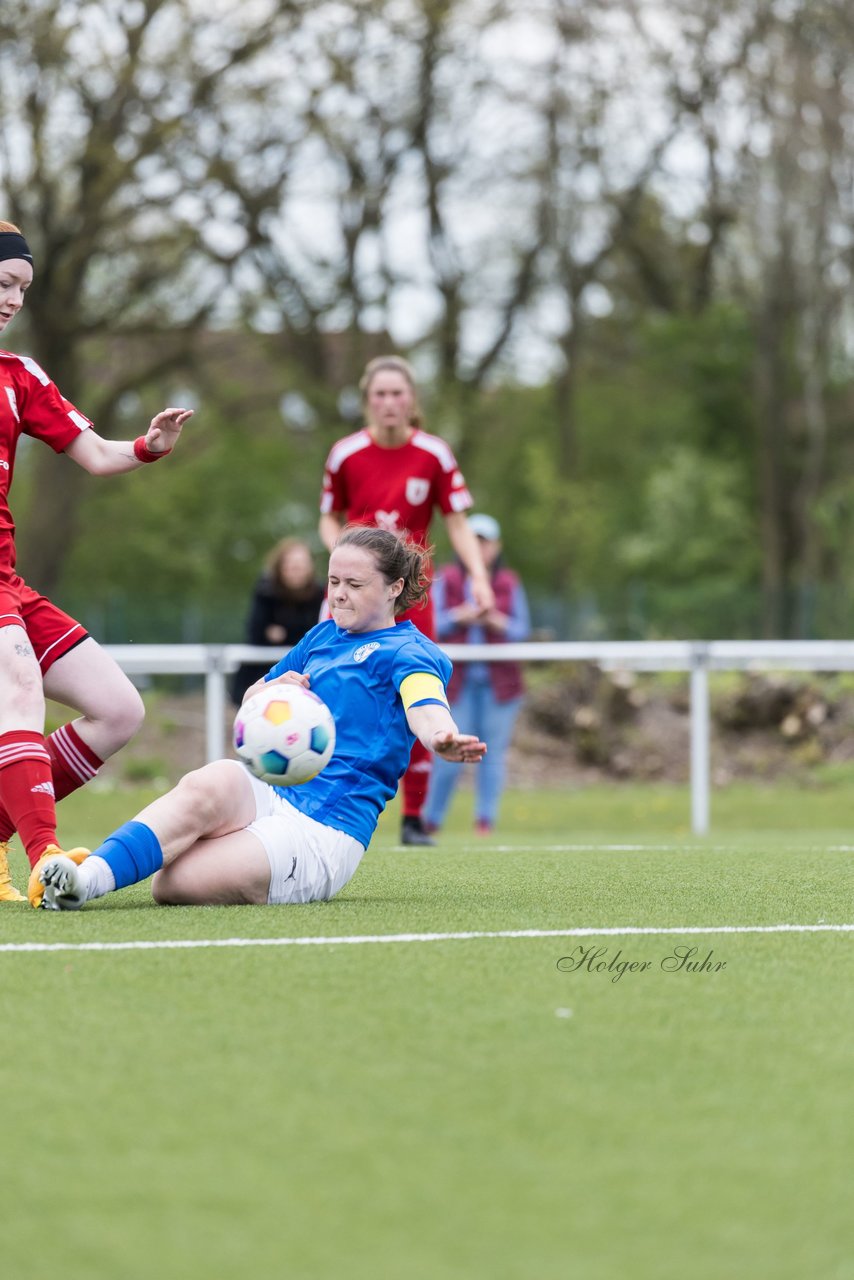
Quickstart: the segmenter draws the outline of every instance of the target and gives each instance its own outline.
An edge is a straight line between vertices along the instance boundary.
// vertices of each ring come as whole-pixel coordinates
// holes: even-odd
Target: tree
[[[261,73],[271,39],[292,28],[293,5],[278,1],[242,8],[215,27],[200,7],[187,0],[141,0],[136,4],[41,0],[22,8],[3,0],[0,9],[0,72],[5,86],[0,107],[0,167],[6,216],[21,225],[35,250],[36,284],[27,302],[26,343],[68,397],[86,410],[105,434],[113,434],[119,406],[129,391],[152,384],[168,388],[174,370],[190,363],[195,337],[225,312],[243,236],[233,224],[218,171],[221,140],[237,128],[242,83]],[[40,449],[33,488],[39,508],[23,533],[28,575],[46,591],[54,588],[77,534],[87,478]],[[132,347],[133,363],[121,358]]]
[[[702,308],[724,295],[739,301],[751,318],[755,354],[752,405],[755,427],[752,454],[761,563],[763,630],[779,636],[801,626],[796,602],[799,589],[822,574],[821,529],[815,517],[820,495],[831,474],[834,424],[829,417],[833,372],[845,360],[846,330],[850,315],[851,246],[854,242],[852,72],[854,21],[845,0],[752,0],[710,5],[703,0],[683,0],[658,39],[655,57],[701,159],[693,198],[682,192],[690,229],[700,250],[694,282],[694,304]],[[637,4],[636,18],[649,21],[656,6]]]
[[[535,548],[530,571],[564,590],[620,580],[618,545],[665,546],[642,492],[656,494],[681,472],[656,452],[685,446],[696,469],[727,478],[755,523],[767,632],[800,625],[781,605],[802,583],[833,572],[845,550],[827,531],[829,479],[848,459],[845,435],[852,229],[852,21],[842,0],[610,0],[594,6],[558,0],[218,0],[35,0],[22,9],[0,0],[0,177],[5,215],[22,224],[38,255],[28,331],[15,334],[105,433],[127,435],[132,396],[147,410],[182,388],[207,399],[186,443],[214,511],[250,510],[252,547],[315,499],[324,450],[342,428],[338,400],[373,353],[392,346],[412,356],[427,390],[429,424],[452,441],[480,505],[490,505]],[[185,468],[172,468],[155,501],[144,482],[120,488],[128,517],[109,556],[79,519],[82,499],[94,510],[90,479],[40,449],[21,459],[15,498],[30,497],[21,533],[26,572],[47,589],[67,574],[117,573],[122,544],[152,553],[159,530],[169,527],[176,572],[200,595],[223,581],[204,565],[204,547],[227,554],[228,525],[209,515]],[[234,374],[216,335],[228,332],[264,351]],[[302,398],[302,426],[283,425],[277,406],[287,390]],[[259,467],[257,510],[249,498],[251,468]],[[99,495],[96,508],[116,524],[116,507]],[[646,558],[647,572],[663,573],[664,553]],[[192,529],[181,538],[181,508],[193,513]]]

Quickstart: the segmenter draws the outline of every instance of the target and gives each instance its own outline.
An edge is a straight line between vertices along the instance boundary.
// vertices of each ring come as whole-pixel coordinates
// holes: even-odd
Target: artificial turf
[[[689,836],[685,790],[645,788],[507,794],[503,822],[492,840],[470,835],[470,798],[459,795],[450,827],[435,850],[403,850],[390,812],[354,880],[332,903],[294,908],[157,908],[141,885],[68,916],[0,908],[4,1205],[3,1273],[14,1280],[196,1279],[565,1280],[847,1277],[854,1274],[854,1232],[847,1198],[853,1121],[846,1101],[854,1060],[854,932],[829,930],[854,923],[846,787],[810,793],[716,795],[713,835],[701,841]],[[94,841],[149,797],[73,796],[60,811],[74,843]],[[796,924],[807,931],[741,932]],[[693,946],[693,970],[678,961]]]

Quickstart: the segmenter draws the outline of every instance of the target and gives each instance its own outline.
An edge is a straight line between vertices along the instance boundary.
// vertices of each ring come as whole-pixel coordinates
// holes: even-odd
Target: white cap
[[[491,541],[499,541],[501,537],[501,529],[497,520],[486,514],[474,514],[469,517],[468,522],[473,533],[478,537]]]

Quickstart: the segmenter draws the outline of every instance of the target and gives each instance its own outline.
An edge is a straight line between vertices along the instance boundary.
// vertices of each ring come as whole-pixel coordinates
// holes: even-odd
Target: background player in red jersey
[[[382,356],[368,363],[360,383],[366,422],[365,428],[338,441],[328,455],[324,477],[319,532],[324,545],[331,551],[343,526],[352,522],[375,525],[396,533],[407,532],[421,546],[427,549],[429,526],[436,507],[443,515],[450,542],[469,575],[474,599],[484,611],[492,608],[495,600],[476,536],[470,530],[465,512],[474,504],[450,447],[441,439],[422,430],[414,373],[408,363],[397,356]],[[434,844],[420,819],[432,767],[430,755],[416,742],[403,782],[403,812],[402,839],[404,844]],[[428,602],[402,615],[435,641],[435,624],[432,603]]]
[[[131,471],[169,454],[192,410],[169,407],[154,417],[145,435],[134,441],[112,441],[97,435],[88,419],[66,400],[40,367],[30,358],[0,350],[0,901],[24,901],[9,879],[7,842],[17,830],[32,868],[28,900],[38,907],[44,892],[35,868],[57,851],[55,802],[87,782],[105,760],[125,744],[140,726],[144,713],[140,695],[112,658],[89,637],[82,626],[25,583],[15,569],[14,525],[8,503],[18,440],[22,433],[43,441],[94,475],[112,475]],[[22,307],[25,293],[33,278],[33,259],[28,245],[16,225],[0,220],[0,333]],[[45,738],[45,696],[81,712],[80,716]],[[76,849],[70,855],[80,861],[87,851]]]

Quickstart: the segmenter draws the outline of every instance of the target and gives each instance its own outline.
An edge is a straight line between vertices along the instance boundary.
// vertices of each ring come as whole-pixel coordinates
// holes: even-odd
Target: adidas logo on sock
[[[55,797],[55,790],[52,782],[47,781],[36,785],[31,789],[31,793],[44,793]]]

